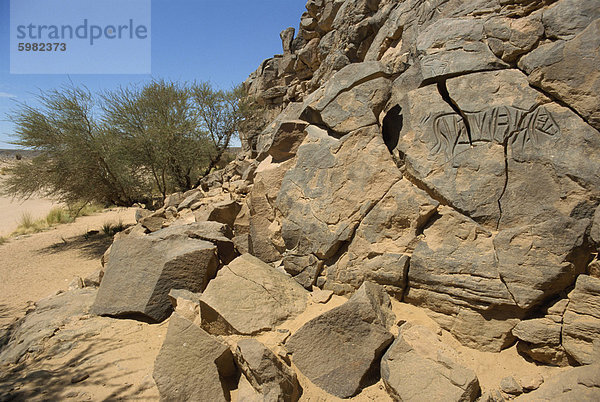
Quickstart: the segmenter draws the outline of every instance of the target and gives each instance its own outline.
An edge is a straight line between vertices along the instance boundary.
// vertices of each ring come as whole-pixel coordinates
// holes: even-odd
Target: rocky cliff
[[[260,163],[249,199],[251,244],[250,252],[269,262],[281,260],[289,273],[301,276],[304,285],[316,285],[342,293],[352,292],[367,279],[385,286],[403,301],[428,308],[441,325],[470,347],[497,351],[514,342],[513,326],[566,296],[580,274],[586,274],[599,246],[591,231],[600,201],[600,75],[600,6],[597,1],[462,1],[310,0],[296,36],[293,28],[281,32],[284,54],[265,61],[246,83],[248,91],[273,110],[282,110],[269,127],[244,141],[244,149]]]
[[[347,399],[381,379],[391,399],[474,400],[482,394],[478,377],[437,334],[392,312],[392,303],[419,307],[465,347],[494,353],[516,344],[520,354],[543,365],[590,365],[566,371],[527,396],[544,399],[564,392],[564,398],[599,398],[600,345],[600,5],[597,0],[404,0],[309,0],[298,31],[290,27],[281,33],[283,54],[265,60],[244,85],[266,112],[269,122],[264,129],[242,133],[243,155],[224,169],[208,176],[197,190],[170,196],[161,211],[139,213],[139,224],[117,240],[105,256],[106,272],[92,310],[95,314],[162,321],[174,310],[166,340],[156,362],[154,378],[164,399],[228,399],[227,384],[233,383],[243,399],[296,400],[299,394],[298,374],[331,395]],[[507,376],[496,390],[486,389],[485,400],[499,400],[537,389],[542,381],[519,381]],[[309,291],[313,303],[327,302],[333,293],[350,299],[297,326],[280,327],[306,312]],[[268,347],[255,340],[270,333],[279,340]],[[202,366],[202,373],[188,376],[189,369]]]

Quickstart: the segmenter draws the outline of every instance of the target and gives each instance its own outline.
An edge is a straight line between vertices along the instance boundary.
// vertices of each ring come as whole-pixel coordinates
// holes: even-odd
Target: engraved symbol
[[[430,115],[425,120],[433,120],[433,137],[430,141],[430,151],[432,155],[444,151],[449,159],[455,155],[456,146],[460,144],[474,144],[478,142],[492,142],[500,144],[510,144],[513,148],[518,147],[522,150],[525,145],[530,142],[534,145],[538,145],[546,138],[560,135],[560,128],[550,113],[542,105],[532,111],[524,110],[509,106],[500,106],[473,113],[464,113],[471,129],[471,143],[462,117],[454,113],[446,113],[437,115],[432,119]]]

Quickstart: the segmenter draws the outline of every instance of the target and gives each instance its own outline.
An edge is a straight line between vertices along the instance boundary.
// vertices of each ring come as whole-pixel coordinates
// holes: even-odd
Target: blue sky
[[[152,75],[85,75],[81,74],[61,75],[16,75],[10,74],[9,33],[10,0],[0,0],[0,148],[15,148],[10,144],[13,125],[6,120],[6,113],[15,108],[15,101],[24,102],[35,106],[35,94],[42,90],[52,89],[71,82],[77,85],[84,85],[93,91],[108,90],[131,84],[141,84],[154,78],[161,78],[178,81],[206,80],[222,88],[228,88],[245,80],[250,73],[255,70],[264,59],[282,52],[279,32],[290,26],[297,28],[306,0],[152,0],[152,58]]]

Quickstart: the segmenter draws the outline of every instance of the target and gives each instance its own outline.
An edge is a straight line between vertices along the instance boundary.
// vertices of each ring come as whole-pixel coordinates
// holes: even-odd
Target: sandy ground
[[[43,353],[12,368],[12,373],[8,373],[9,384],[0,380],[0,389],[9,389],[10,393],[19,393],[20,398],[30,400],[94,400],[121,399],[158,400],[158,392],[151,376],[154,360],[164,339],[168,322],[152,325],[131,320],[117,320],[108,318],[83,316],[63,325],[57,334],[46,342]],[[0,246],[0,329],[5,328],[24,315],[34,302],[68,289],[70,282],[77,276],[84,277],[101,268],[100,257],[113,240],[101,233],[101,226],[106,222],[115,223],[121,221],[126,224],[134,223],[134,209],[118,208],[78,219],[73,223],[57,226],[50,230],[32,235],[15,238]],[[90,377],[81,382],[71,383],[72,379],[81,373],[88,373]],[[93,230],[100,230],[98,234],[88,235]],[[7,395],[0,395],[0,400],[4,400]]]
[[[134,209],[119,208],[88,216],[78,218],[75,222],[57,226],[44,232],[12,239],[0,246],[0,312],[0,327],[16,317],[20,317],[31,303],[66,289],[75,276],[86,276],[101,268],[100,258],[112,241],[101,233],[102,225],[107,222],[114,223],[121,221],[125,224],[135,223]],[[100,231],[98,235],[87,236],[88,232],[94,230]]]
[[[58,205],[54,202],[49,200],[35,198],[27,200],[20,200],[4,197],[0,197],[0,236],[6,236],[13,232],[17,227],[20,220],[23,214],[30,214],[32,218],[37,219],[45,217],[52,208]],[[0,178],[0,187],[2,184]]]

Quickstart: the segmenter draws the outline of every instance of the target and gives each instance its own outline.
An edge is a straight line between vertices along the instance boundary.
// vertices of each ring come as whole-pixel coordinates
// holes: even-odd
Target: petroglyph
[[[465,112],[470,130],[470,138],[462,117],[454,113],[439,114],[434,116],[428,116],[422,123],[432,120],[432,127],[433,139],[430,146],[431,155],[441,152],[445,152],[448,158],[454,157],[458,144],[475,145],[479,142],[490,142],[522,148],[528,143],[538,145],[546,138],[560,135],[560,129],[551,114],[542,106],[530,111],[509,106],[491,107],[479,112]]]

